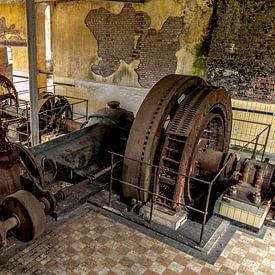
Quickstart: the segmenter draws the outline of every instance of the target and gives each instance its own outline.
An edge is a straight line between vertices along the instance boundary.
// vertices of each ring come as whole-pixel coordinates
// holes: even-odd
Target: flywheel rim
[[[142,162],[146,163],[153,164],[155,154],[156,150],[166,118],[173,112],[173,108],[177,106],[179,98],[190,89],[194,89],[199,86],[206,86],[206,82],[201,78],[192,76],[174,75],[169,75],[160,80],[149,92],[143,102],[140,108],[132,126],[125,151],[125,157],[123,165],[123,180],[148,191],[150,187],[151,169],[146,165],[142,165]],[[148,193],[145,191],[138,191],[135,188],[124,185],[123,188],[123,196],[130,198],[137,198],[144,202],[148,200]],[[145,119],[149,117],[151,120]],[[136,162],[130,159],[136,160]]]
[[[15,216],[18,221],[18,226],[12,229],[11,228],[11,233],[19,240],[23,242],[28,242],[37,237],[41,235],[44,231],[46,227],[46,217],[44,213],[43,208],[41,204],[33,194],[25,190],[20,190],[8,196],[7,196],[3,202],[3,206],[8,219],[11,216]]]
[[[220,124],[223,129],[222,144],[217,145],[214,149],[221,152],[228,153],[231,131],[232,117],[231,102],[227,92],[223,89],[214,87],[212,87],[205,93],[205,97],[197,111],[196,115],[191,123],[196,126],[192,128],[188,135],[184,149],[182,155],[180,163],[179,172],[180,176],[178,176],[176,185],[176,189],[174,197],[174,201],[182,202],[192,204],[198,199],[193,197],[190,190],[190,178],[180,175],[190,176],[190,171],[191,167],[190,165],[193,161],[194,156],[196,151],[196,147],[199,141],[202,137],[202,133],[205,128],[211,121],[211,117],[216,112],[218,116],[215,117],[222,117],[223,123]]]
[[[229,140],[231,132],[231,123],[232,119],[231,102],[226,91],[215,87],[207,86],[203,87],[197,87],[197,89],[188,93],[184,99],[180,104],[176,113],[170,122],[165,133],[165,139],[161,152],[156,184],[158,192],[163,195],[166,189],[167,199],[163,198],[159,199],[159,203],[173,209],[180,208],[180,204],[184,203],[192,204],[202,196],[197,197],[193,196],[189,177],[194,176],[197,150],[203,145],[198,145],[202,139],[206,142],[207,136],[204,132],[209,126],[214,127],[217,123],[218,130],[213,132],[207,147],[217,151],[227,152],[229,147]]]

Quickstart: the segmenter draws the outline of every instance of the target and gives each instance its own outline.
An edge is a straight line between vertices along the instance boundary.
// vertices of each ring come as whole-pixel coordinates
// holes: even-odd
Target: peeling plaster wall
[[[12,70],[14,74],[23,75],[28,76],[28,51],[27,47],[26,26],[26,14],[25,3],[21,4],[0,4],[0,46],[8,46],[12,48],[12,60],[13,58]],[[46,70],[45,36],[45,9],[48,5],[44,3],[36,3],[35,5],[36,19],[36,36],[37,58],[37,72]],[[46,87],[46,75],[42,73],[37,74],[38,87]]]
[[[0,47],[0,74],[1,74],[11,79],[11,75],[12,75],[11,71],[11,67],[9,63],[8,64],[8,59],[7,48],[5,47]],[[1,87],[0,89],[1,91]]]
[[[81,80],[78,84],[88,96],[93,93],[96,83],[100,83],[105,94],[104,101],[98,102],[99,107],[109,99],[119,99],[125,107],[130,99],[138,106],[148,90],[163,76],[162,71],[165,75],[171,73],[204,75],[204,69],[196,65],[195,60],[204,39],[208,33],[208,29],[213,10],[211,1],[199,0],[148,0],[143,4],[128,4],[116,2],[86,1],[76,1],[64,3],[57,3],[53,8],[52,26],[53,42],[53,63],[55,80],[59,82],[73,83],[77,80]],[[138,20],[142,20],[141,15],[147,20],[142,31],[147,36],[141,36],[141,28],[134,33],[133,44],[134,49],[130,49],[126,58],[121,54],[115,57],[116,65],[112,64],[117,51],[107,53],[107,57],[102,55],[102,44],[98,44],[99,34],[111,35],[116,29],[116,24],[110,25],[105,29],[96,21],[87,21],[88,12],[108,14],[113,18],[119,17],[126,7],[131,10],[131,14],[139,15]],[[131,87],[140,87],[140,99],[131,98]],[[104,59],[114,69],[106,72],[107,66],[100,71],[98,66]],[[173,23],[169,25],[168,20],[178,22],[179,29],[174,36],[168,37],[174,32]],[[120,92],[111,85],[104,86],[104,84],[122,85],[129,93]],[[113,48],[109,39],[105,46],[107,50]],[[130,24],[127,12],[124,20]],[[105,24],[109,20],[102,19]],[[150,52],[154,52],[153,59]],[[113,39],[117,44],[118,40]],[[115,21],[119,25],[119,20]],[[171,46],[167,46],[170,42]]]
[[[124,29],[128,31],[129,26],[134,19],[128,19],[126,22],[127,15],[133,14],[125,11],[125,19],[122,16],[118,17],[128,4],[122,3],[91,1],[93,2],[74,2],[68,3],[57,3],[53,10],[53,25],[52,23],[53,37],[54,67],[56,76],[72,79],[85,79],[103,83],[110,83],[121,84],[131,86],[139,86],[148,87],[153,85],[157,81],[155,78],[147,83],[139,83],[137,73],[137,69],[140,63],[148,61],[146,54],[145,61],[138,58],[134,58],[130,60],[121,54],[113,53],[113,58],[109,62],[110,67],[113,66],[112,62],[114,58],[119,59],[120,63],[114,72],[110,74],[106,73],[100,74],[96,69],[94,74],[91,70],[91,66],[97,66],[104,56],[100,47],[98,34],[106,35],[115,31],[119,27],[123,30],[122,27],[106,23],[110,18],[116,16],[120,19],[125,21],[125,25]],[[210,1],[196,0],[185,0],[181,1],[173,0],[148,0],[143,4],[132,4],[129,9],[137,13],[143,13],[148,17],[149,25],[142,31],[160,32],[169,18],[182,19],[182,25],[181,32],[176,34],[180,37],[167,37],[173,43],[179,42],[179,45],[174,52],[160,52],[159,63],[165,62],[165,55],[170,54],[174,55],[176,63],[169,73],[193,73],[197,71],[193,66],[197,52],[203,40],[207,34],[209,21],[212,15],[212,7]],[[97,14],[104,11],[108,19],[102,22],[107,26],[105,27],[96,20],[103,18],[95,16],[86,22],[87,26],[85,24],[85,20],[91,11]],[[172,24],[169,24],[166,36],[173,31]],[[154,51],[154,46],[159,46],[152,44],[147,52]],[[134,36],[137,44],[140,37],[139,33]],[[108,44],[110,51],[117,45]],[[159,40],[165,38],[160,36]],[[115,21],[119,24],[120,20]],[[146,73],[150,74],[150,70]]]

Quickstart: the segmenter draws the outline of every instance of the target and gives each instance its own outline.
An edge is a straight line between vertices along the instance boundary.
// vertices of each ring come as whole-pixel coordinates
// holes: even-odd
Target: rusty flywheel
[[[228,153],[232,116],[230,98],[224,89],[206,85],[204,80],[198,77],[175,75],[169,75],[158,82],[147,95],[138,112],[130,133],[125,153],[123,172],[123,180],[145,190],[135,188],[124,185],[123,192],[125,197],[136,198],[144,202],[147,201],[152,179],[152,167],[143,163],[155,164],[160,167],[155,180],[158,193],[175,202],[167,204],[173,208],[177,208],[177,203],[192,203],[202,197],[203,189],[189,177],[195,178],[200,176],[197,167],[199,152],[209,148],[224,153]],[[156,156],[159,151],[160,155]]]
[[[6,77],[5,76],[0,74],[0,105],[2,104],[6,104],[11,105],[18,106],[18,98],[17,93],[15,87],[11,81]]]

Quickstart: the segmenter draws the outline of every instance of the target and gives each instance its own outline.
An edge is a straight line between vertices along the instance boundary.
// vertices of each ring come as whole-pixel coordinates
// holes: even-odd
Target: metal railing
[[[239,119],[233,119],[233,123],[236,122],[241,122],[247,124],[245,128],[249,128],[248,124],[253,124],[259,126],[264,126],[264,128],[257,134],[256,134],[255,138],[248,143],[252,146],[247,146],[244,148],[248,149],[247,152],[252,154],[252,157],[256,157],[257,153],[261,153],[261,161],[263,161],[266,151],[266,149],[269,137],[270,136],[271,124],[264,123],[245,120]],[[247,140],[235,137],[233,137],[237,135],[233,132],[231,136],[230,143],[230,147],[234,149],[235,148],[239,148],[243,146],[243,144],[247,144]],[[257,148],[260,147],[260,149]]]
[[[18,106],[12,106],[12,115],[10,110],[6,111],[4,107],[0,109],[2,114],[6,115],[6,118],[2,118],[7,124],[11,126],[17,124],[21,122],[25,122],[26,128],[24,131],[18,130],[21,127],[9,127],[9,131],[13,133],[13,135],[9,135],[13,138],[16,136],[20,136],[22,141],[28,146],[28,141],[30,134],[30,127],[28,122],[30,121],[30,103],[28,99],[29,91],[28,89],[16,92],[19,99]],[[60,95],[67,99],[69,103],[62,106],[63,109],[67,107],[71,110],[72,116],[72,120],[76,121],[79,120],[88,120],[88,101],[89,100],[71,96],[66,96]],[[60,107],[55,107],[48,110],[40,111],[39,116],[44,118],[46,123],[49,123],[54,112],[60,110]],[[55,92],[56,85],[47,86],[47,90],[48,89],[52,89],[52,92],[50,94],[58,96]],[[49,132],[44,130],[40,130],[40,134],[46,134]],[[46,87],[41,87],[37,90],[45,89]],[[9,117],[12,116],[12,118]]]
[[[137,190],[138,191],[142,191],[150,195],[150,217],[148,221],[150,224],[152,221],[154,206],[157,202],[158,204],[157,199],[164,199],[187,210],[191,210],[196,212],[202,215],[201,230],[199,240],[195,240],[201,248],[203,245],[203,241],[205,229],[209,212],[209,208],[210,198],[211,197],[213,184],[217,181],[225,169],[227,165],[231,160],[230,158],[224,163],[222,167],[214,177],[211,181],[208,181],[197,178],[191,176],[178,173],[170,169],[161,167],[156,165],[152,164],[126,157],[126,156],[112,152],[110,152],[111,156],[111,167],[109,187],[109,198],[108,203],[111,208],[112,204],[112,198],[114,182],[120,183],[123,186],[128,186]],[[170,173],[174,173],[176,177],[180,176],[186,179],[192,180],[203,184],[207,186],[207,192],[204,207],[201,209],[195,207],[187,204],[184,202],[179,202],[161,195],[157,191],[157,174],[161,171],[166,171]],[[153,186],[151,186],[150,190],[135,185],[120,178],[115,177],[114,169],[118,167],[118,164],[123,162],[125,158],[126,159],[135,162],[137,166],[141,167],[141,165],[149,166],[154,170],[153,175]],[[263,144],[259,144],[258,141],[261,135],[270,129],[268,125],[264,130],[257,134],[256,137],[246,143],[235,151],[235,153],[240,153],[250,145],[252,144],[254,148],[252,155],[252,158],[255,154],[258,145],[265,146],[266,142]],[[262,160],[264,156],[264,151],[263,149]],[[118,160],[114,161],[115,158],[121,158]]]

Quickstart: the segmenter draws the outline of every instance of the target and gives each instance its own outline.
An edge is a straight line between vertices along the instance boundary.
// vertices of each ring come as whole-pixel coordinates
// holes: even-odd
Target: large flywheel
[[[176,112],[178,106],[178,102],[182,97],[187,92],[195,89],[200,86],[206,86],[206,83],[201,78],[188,76],[176,75],[168,75],[155,84],[144,100],[138,112],[131,129],[126,148],[123,169],[123,180],[143,189],[150,190],[151,172],[152,168],[148,165],[143,165],[142,162],[144,163],[153,164],[156,152],[160,138],[163,133],[163,129],[166,121]],[[148,193],[145,191],[140,191],[135,188],[124,185],[123,192],[125,197],[133,197],[138,198],[142,201],[146,201],[148,197]]]
[[[11,81],[6,77],[5,76],[0,74],[0,106],[7,105],[7,104],[9,105],[18,106],[18,98],[17,93],[15,87]]]
[[[228,152],[231,129],[232,115],[230,99],[225,89],[209,86],[199,77],[194,77],[175,75],[170,75],[160,80],[151,90],[146,97],[139,110],[131,130],[126,148],[123,172],[123,180],[143,190],[125,185],[123,191],[125,197],[136,198],[144,202],[148,201],[148,192],[151,188],[152,179],[154,178],[157,192],[169,200],[162,202],[171,208],[177,208],[177,203],[187,203],[191,204],[203,197],[204,191],[200,183],[192,179],[201,177],[202,169],[198,169],[200,157],[206,155],[199,152],[210,148],[223,154]],[[155,164],[159,166],[157,177],[153,178],[151,164]]]

